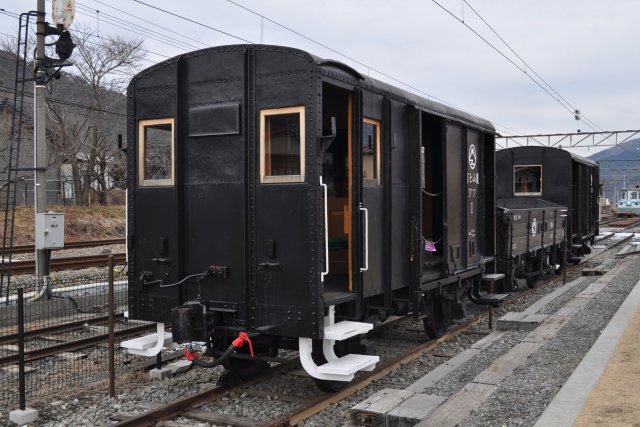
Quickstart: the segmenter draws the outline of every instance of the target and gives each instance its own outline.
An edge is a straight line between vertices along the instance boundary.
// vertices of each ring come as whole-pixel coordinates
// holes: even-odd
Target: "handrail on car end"
[[[365,242],[364,246],[365,250],[365,266],[360,268],[361,272],[367,271],[369,267],[369,226],[368,209],[363,207],[361,203],[358,210],[365,213]]]
[[[329,274],[329,244],[328,213],[328,190],[327,186],[323,181],[322,175],[319,179],[320,186],[323,187],[324,203],[324,219],[325,241],[325,271],[321,272],[321,282],[324,282],[324,277]]]

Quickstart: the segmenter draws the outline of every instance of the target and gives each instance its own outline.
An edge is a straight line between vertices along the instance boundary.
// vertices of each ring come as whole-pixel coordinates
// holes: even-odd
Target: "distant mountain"
[[[588,157],[591,159],[600,162],[600,177],[604,184],[603,189],[605,196],[609,198],[612,203],[617,199],[620,190],[624,187],[634,187],[640,184],[640,138],[637,138],[599,152]]]

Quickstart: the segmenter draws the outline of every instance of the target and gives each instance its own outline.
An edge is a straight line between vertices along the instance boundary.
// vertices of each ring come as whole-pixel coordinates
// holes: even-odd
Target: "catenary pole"
[[[47,211],[46,183],[47,149],[46,144],[46,90],[45,57],[45,34],[46,30],[45,11],[45,0],[37,0],[37,13],[38,11],[36,38],[36,62],[34,92],[34,198],[35,216]],[[48,285],[50,249],[36,249],[36,276],[38,281],[45,289]]]

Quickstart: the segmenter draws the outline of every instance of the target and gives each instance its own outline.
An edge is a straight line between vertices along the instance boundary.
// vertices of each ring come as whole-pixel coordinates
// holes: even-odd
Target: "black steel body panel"
[[[567,211],[567,207],[559,205],[539,199],[523,198],[515,198],[511,199],[500,199],[497,203],[498,220],[497,233],[499,237],[498,252],[499,259],[506,259],[529,253],[564,242],[564,233],[565,215]]]

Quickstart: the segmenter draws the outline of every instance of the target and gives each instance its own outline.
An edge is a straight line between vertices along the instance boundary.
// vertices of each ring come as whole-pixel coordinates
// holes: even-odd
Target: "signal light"
[[[56,53],[61,61],[65,61],[70,58],[75,47],[70,34],[67,30],[63,30],[58,39],[55,43],[56,49]]]

